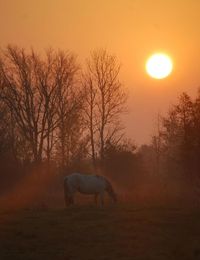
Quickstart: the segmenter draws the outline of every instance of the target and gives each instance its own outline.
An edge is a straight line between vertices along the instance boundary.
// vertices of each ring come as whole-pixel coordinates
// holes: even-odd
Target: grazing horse
[[[104,195],[105,191],[107,192],[114,202],[116,202],[117,198],[115,193],[111,184],[105,177],[97,175],[86,175],[78,173],[74,173],[70,175],[69,175],[64,178],[64,188],[65,202],[66,206],[67,206],[74,203],[74,195],[77,191],[83,194],[94,194],[95,196],[95,201],[97,205],[97,199],[99,194],[101,206],[103,206],[104,202]]]

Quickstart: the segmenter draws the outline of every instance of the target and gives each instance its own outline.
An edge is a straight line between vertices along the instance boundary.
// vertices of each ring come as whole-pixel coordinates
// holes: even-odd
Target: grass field
[[[25,259],[44,260],[99,260],[107,259],[124,260],[128,259],[137,260],[142,259],[146,260],[150,259],[154,260],[161,259],[180,259],[184,260],[200,259],[200,210],[193,209],[154,207],[138,207],[128,204],[123,205],[109,206],[102,209],[86,205],[76,206],[69,208],[35,210],[5,211],[0,213],[0,259],[5,260],[10,259],[17,260]]]

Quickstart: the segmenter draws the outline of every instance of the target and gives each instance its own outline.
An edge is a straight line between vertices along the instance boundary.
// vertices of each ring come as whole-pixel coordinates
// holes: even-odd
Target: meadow
[[[68,208],[61,207],[57,208],[46,208],[11,210],[5,210],[0,212],[0,260],[40,260],[44,259],[53,260],[125,260],[151,260],[178,259],[185,260],[200,259],[200,209],[189,207],[146,206],[136,205],[132,203],[126,203],[115,205],[106,205],[105,208],[99,208],[93,205],[78,205]]]

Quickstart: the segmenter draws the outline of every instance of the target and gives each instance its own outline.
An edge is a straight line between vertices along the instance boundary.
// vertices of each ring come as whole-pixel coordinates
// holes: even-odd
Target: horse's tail
[[[113,200],[115,202],[117,202],[117,196],[115,192],[111,183],[110,182],[110,181],[106,180],[108,179],[105,179],[106,183],[106,190],[110,196]]]

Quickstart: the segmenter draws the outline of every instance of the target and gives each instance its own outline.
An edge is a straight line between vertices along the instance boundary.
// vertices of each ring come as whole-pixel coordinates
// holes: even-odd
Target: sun
[[[157,79],[161,79],[165,78],[170,75],[173,69],[173,64],[172,60],[167,54],[161,53],[156,53],[149,57],[149,58],[146,63],[146,70],[149,75],[153,78]]]

